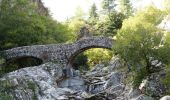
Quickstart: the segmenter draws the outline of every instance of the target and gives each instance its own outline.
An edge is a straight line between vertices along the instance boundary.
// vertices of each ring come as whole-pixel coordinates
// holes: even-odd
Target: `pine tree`
[[[130,1],[131,0],[119,0],[120,5],[120,9],[123,14],[127,16],[131,15],[132,13],[132,7]]]

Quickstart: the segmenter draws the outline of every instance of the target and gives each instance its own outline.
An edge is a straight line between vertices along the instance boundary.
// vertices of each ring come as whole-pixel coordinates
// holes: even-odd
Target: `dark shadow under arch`
[[[44,61],[40,59],[35,57],[29,56],[22,56],[24,57],[19,57],[10,59],[6,61],[4,69],[5,70],[8,72],[9,72],[23,68],[28,67],[41,65],[43,62]]]

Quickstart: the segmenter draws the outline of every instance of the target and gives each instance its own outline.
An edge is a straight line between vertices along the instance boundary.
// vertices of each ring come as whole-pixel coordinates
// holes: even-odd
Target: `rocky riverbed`
[[[163,86],[157,82],[160,80],[156,79],[162,75],[162,72],[158,72],[152,75],[152,81],[145,82],[145,83],[141,89],[137,89],[133,90],[130,85],[130,83],[127,84],[124,80],[127,78],[128,73],[120,70],[122,67],[120,60],[118,58],[114,58],[109,64],[108,66],[101,65],[97,65],[89,71],[80,73],[78,70],[71,69],[72,74],[71,72],[70,76],[66,75],[63,70],[63,67],[59,64],[54,63],[50,62],[39,66],[29,67],[17,70],[9,73],[0,78],[0,100],[85,100],[140,100],[155,100],[155,98],[152,98],[153,94],[157,96],[156,100],[164,97],[160,100],[170,100],[168,96],[163,97],[164,87],[160,87]],[[143,90],[144,86],[147,91],[145,90]]]

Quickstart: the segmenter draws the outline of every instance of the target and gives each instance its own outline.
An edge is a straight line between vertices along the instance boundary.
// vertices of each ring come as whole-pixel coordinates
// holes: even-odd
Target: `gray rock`
[[[155,100],[155,99],[149,96],[142,94],[136,98],[129,99],[132,100]]]
[[[103,67],[104,69],[104,64],[98,64],[94,66],[91,70],[92,72],[97,71],[101,71],[102,69]]]
[[[165,72],[163,71],[159,71],[161,72],[152,73],[148,78],[146,83],[143,87],[143,90],[142,91],[146,92],[144,93],[150,96],[154,97],[158,99],[163,96],[164,96],[166,92],[166,89],[165,84],[164,86],[161,82],[161,78],[165,75]]]
[[[109,87],[111,88],[106,89],[107,97],[110,99],[114,99],[121,95],[123,93],[125,86],[122,84],[118,84],[120,85]]]
[[[170,96],[165,96],[160,99],[161,100],[170,100]]]
[[[155,65],[159,63],[159,61],[157,60],[153,60],[152,62],[151,60],[151,65],[155,66]]]
[[[111,61],[109,63],[108,68],[110,72],[115,71],[115,69],[117,69],[122,66],[122,62],[121,62],[120,58],[116,57],[113,57]]]
[[[118,84],[122,83],[123,79],[123,77],[122,73],[117,72],[113,72],[110,76],[109,80],[108,80],[104,86],[105,89],[109,87],[118,85]]]
[[[12,95],[13,99],[22,100],[31,100],[32,98],[36,98],[40,100],[55,100],[59,98],[67,96],[69,94],[73,94],[74,92],[75,91],[65,88],[58,88],[56,82],[56,80],[61,80],[59,79],[63,77],[62,69],[59,64],[47,63],[39,66],[24,68],[7,74],[2,78],[0,80],[1,84],[3,81],[4,85],[4,89],[9,88],[8,93]]]
[[[140,94],[141,96],[141,91],[138,89],[133,89],[131,88],[130,92],[129,90],[128,99],[130,99],[135,98],[139,96]]]
[[[77,76],[78,77],[71,77],[61,81],[61,82],[58,83],[58,86],[62,88],[66,87],[64,88],[70,88],[71,89],[81,91],[79,90],[83,91],[87,90],[86,89],[85,83],[83,79],[82,78]]]

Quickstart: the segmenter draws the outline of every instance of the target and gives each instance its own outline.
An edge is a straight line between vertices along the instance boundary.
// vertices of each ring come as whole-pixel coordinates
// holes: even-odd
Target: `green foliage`
[[[6,73],[8,73],[19,69],[32,66],[36,66],[42,64],[42,60],[36,58],[28,57],[22,57],[24,58],[13,59],[15,60],[8,61],[5,63],[4,59],[2,59],[3,61],[2,65],[1,63],[0,66],[0,76],[2,76]]]
[[[164,61],[164,64],[168,65],[170,62],[170,32],[166,33],[164,34],[166,34],[163,39],[165,40],[162,40],[163,42],[161,46],[158,50],[158,59],[160,59],[163,63]]]
[[[1,1],[0,10],[1,14],[0,15],[0,46],[1,44],[0,50],[2,50],[18,46],[30,45],[37,44],[58,43],[65,42],[70,38],[69,35],[69,31],[66,25],[63,25],[53,20],[52,19],[51,17],[40,14],[37,9],[38,9],[38,6],[34,3],[28,0],[12,0],[14,1],[7,0],[3,0]]]
[[[74,18],[72,18],[67,22],[69,30],[71,31],[72,37],[72,41],[76,41],[78,38],[78,34],[80,30],[80,28],[86,25],[86,21],[82,18],[72,17]]]
[[[145,69],[144,67],[141,68],[132,72],[133,74],[133,83],[132,81],[133,88],[138,88],[138,87],[141,83],[143,80],[144,79],[148,76],[148,74]]]
[[[13,98],[9,95],[4,93],[0,93],[0,100],[13,100]]]
[[[91,23],[93,25],[97,23],[98,19],[98,17],[99,17],[97,13],[97,9],[95,3],[94,3],[91,8],[89,12],[89,17],[90,15],[89,20],[90,22],[88,23]]]
[[[1,52],[0,54],[0,78],[5,72],[4,71],[4,67],[5,59],[3,59]]]
[[[91,19],[92,18],[97,18],[98,16],[97,11],[96,13],[97,9],[95,3],[94,3],[91,8],[89,14]]]
[[[29,89],[31,89],[34,94],[35,95],[31,98],[34,100],[38,100],[38,96],[36,94],[36,84],[33,82],[32,81],[28,81],[27,84]]]
[[[111,36],[111,37],[115,35],[117,32],[117,30],[121,28],[122,26],[123,19],[126,17],[121,13],[115,12],[114,12],[109,15],[108,16],[105,20],[99,21],[96,26],[96,35]]]
[[[167,65],[164,69],[166,73],[166,76],[161,80],[163,84],[164,84],[168,87],[168,91],[166,91],[168,96],[169,94],[170,96],[170,87],[169,89],[170,85],[170,35],[168,32],[166,35],[164,46],[160,48],[162,49],[159,50],[159,58],[161,58],[161,59],[164,63],[165,64]]]
[[[126,15],[127,18],[129,16],[132,15],[132,6],[130,2],[130,0],[118,0],[120,4],[120,11],[125,15]]]
[[[139,74],[137,77],[141,82],[141,79],[148,75],[152,72],[150,69],[151,66],[149,61],[150,57],[158,58],[161,59],[159,55],[160,45],[161,40],[163,36],[163,32],[159,29],[158,29],[157,25],[160,23],[164,16],[163,12],[153,7],[150,7],[146,9],[142,11],[141,11],[134,16],[124,20],[122,28],[119,31],[116,37],[116,43],[113,47],[115,53],[118,54],[123,59],[131,66],[132,70],[136,71],[136,74],[138,74],[138,72],[142,72],[142,70],[145,70],[146,71],[144,75],[145,76]],[[137,80],[136,84],[140,83]]]
[[[89,70],[89,66],[87,65],[88,59],[88,57],[83,53],[82,53],[78,55],[75,59],[73,63],[73,67],[76,69],[77,69],[81,71],[85,70]]]
[[[90,67],[91,67],[97,64],[102,64],[100,63],[105,64],[107,64],[110,60],[112,57],[112,52],[106,49],[96,48],[92,49],[90,49],[84,52],[84,53],[88,58],[88,62],[87,62]]]
[[[11,81],[7,79],[5,80],[0,81],[1,82],[0,86],[3,88],[0,89],[1,93],[3,91],[9,91],[15,88],[16,86],[10,82]]]
[[[168,90],[166,91],[168,96],[169,94],[170,96],[170,65],[168,65],[165,69],[166,74],[165,77],[162,78],[161,81],[163,84],[167,86]]]
[[[112,57],[113,55],[111,51],[106,49],[96,48],[87,50],[84,52],[78,55],[75,59],[73,63],[73,65],[75,69],[79,69],[81,71],[85,70],[89,70],[89,69],[97,64],[108,64],[108,63]]]
[[[12,100],[16,99],[16,97],[14,93],[17,92],[14,90],[18,89],[21,90],[19,89],[23,90],[23,89],[27,91],[27,89],[30,89],[34,94],[32,98],[32,100],[38,100],[38,96],[36,94],[36,87],[37,87],[35,83],[33,81],[27,80],[21,80],[26,82],[26,84],[22,84],[18,83],[21,85],[12,84],[14,83],[11,81],[12,80],[7,78],[4,80],[0,80],[0,84],[1,82],[0,87],[1,87],[0,90],[0,100]]]
[[[115,11],[116,4],[115,3],[116,0],[103,0],[102,3],[102,8],[107,11],[105,12],[108,14],[113,11]]]
[[[163,7],[166,12],[170,13],[170,7],[169,4],[170,6],[170,1],[168,0],[164,0],[163,3]]]
[[[9,96],[9,92],[15,89],[17,87],[15,85],[11,83],[8,79],[4,80],[1,80],[0,83],[1,83],[0,86],[1,87],[0,90],[0,100],[13,100],[13,98],[10,94]]]

